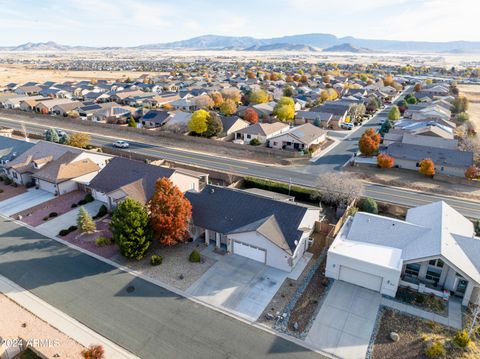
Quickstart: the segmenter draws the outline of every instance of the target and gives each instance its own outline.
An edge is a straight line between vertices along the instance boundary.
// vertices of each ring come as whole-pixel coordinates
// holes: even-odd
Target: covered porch
[[[471,302],[476,300],[480,293],[480,289],[479,285],[469,278],[456,267],[448,263],[443,258],[438,257],[420,261],[404,262],[400,279],[399,286],[408,287],[422,293],[430,293],[448,300],[451,295],[462,300],[462,305],[466,306]]]

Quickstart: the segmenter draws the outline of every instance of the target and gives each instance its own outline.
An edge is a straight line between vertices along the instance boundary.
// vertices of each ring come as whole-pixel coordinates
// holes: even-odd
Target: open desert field
[[[153,76],[161,74],[159,73],[155,73],[128,71],[72,71],[46,70],[33,68],[29,65],[11,64],[0,64],[0,86],[12,82],[19,83],[23,83],[31,81],[39,82],[52,81],[60,82],[61,81],[96,80],[101,79],[110,80],[132,78],[136,78],[145,73]]]
[[[459,85],[459,89],[463,95],[465,95],[469,101],[470,104],[468,112],[470,116],[471,121],[478,133],[480,129],[480,85]]]

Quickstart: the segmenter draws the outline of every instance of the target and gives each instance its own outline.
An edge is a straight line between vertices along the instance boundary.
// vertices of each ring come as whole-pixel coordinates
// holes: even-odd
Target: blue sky
[[[130,46],[149,43],[169,42],[206,34],[253,36],[259,38],[306,33],[331,33],[338,36],[351,36],[364,38],[437,41],[464,40],[480,41],[480,31],[478,26],[479,0],[258,0],[202,0],[41,0],[0,0],[0,45],[16,45],[27,42],[55,41],[63,44],[101,46]]]

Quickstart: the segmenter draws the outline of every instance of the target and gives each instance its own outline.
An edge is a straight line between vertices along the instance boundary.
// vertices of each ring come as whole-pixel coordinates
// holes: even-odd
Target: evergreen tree
[[[77,226],[81,233],[89,232],[94,232],[96,229],[96,225],[92,218],[86,209],[82,206],[81,208],[80,206],[79,212],[77,218]]]

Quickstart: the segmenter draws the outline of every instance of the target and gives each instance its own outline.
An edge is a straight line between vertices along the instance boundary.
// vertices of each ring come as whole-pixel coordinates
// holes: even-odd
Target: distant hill
[[[365,48],[361,48],[354,46],[349,43],[345,43],[343,44],[337,45],[321,50],[324,52],[340,52],[361,53],[369,53],[374,52],[373,50]]]
[[[398,52],[467,53],[475,53],[480,52],[480,41],[462,41],[440,42],[410,41],[384,40],[360,39],[352,37],[345,37],[339,38],[331,34],[314,33],[259,39],[247,36],[238,37],[232,36],[204,35],[185,40],[172,42],[147,44],[128,48],[131,49],[150,50],[173,49],[216,50],[282,51],[313,51],[317,48],[326,49],[330,51],[359,53],[367,51]],[[120,47],[94,47],[61,45],[50,41],[42,43],[28,43],[17,46],[0,47],[4,51],[36,51],[105,50],[120,49]]]
[[[289,51],[310,52],[316,52],[317,50],[311,46],[303,44],[275,43],[276,44],[262,45],[256,45],[246,48],[245,51]]]

